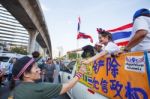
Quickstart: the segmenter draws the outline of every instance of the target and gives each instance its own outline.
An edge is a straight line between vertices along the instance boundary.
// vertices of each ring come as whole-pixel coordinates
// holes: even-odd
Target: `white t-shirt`
[[[110,54],[115,53],[113,52],[118,52],[120,49],[116,44],[112,42],[108,42],[108,43],[104,48],[104,50],[108,52]]]
[[[141,17],[136,18],[134,24],[133,23],[132,37],[135,35],[136,31],[143,29],[143,30],[147,30],[148,32],[148,33],[144,39],[142,40],[144,41],[142,41],[137,45],[130,50],[133,51],[139,51],[150,50],[150,17],[143,16],[139,16]]]

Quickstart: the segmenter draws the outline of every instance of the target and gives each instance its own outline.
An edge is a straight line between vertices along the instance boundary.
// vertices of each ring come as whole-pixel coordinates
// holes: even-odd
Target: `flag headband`
[[[29,59],[31,60],[25,64],[18,74],[14,79],[16,80],[19,79],[19,78],[25,71],[35,60],[32,58],[33,59]]]

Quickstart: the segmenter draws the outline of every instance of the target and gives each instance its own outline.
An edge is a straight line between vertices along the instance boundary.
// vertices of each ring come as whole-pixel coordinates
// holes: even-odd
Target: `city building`
[[[8,9],[5,9],[0,3],[0,42],[3,47],[8,47],[6,48],[15,47],[22,47],[26,49],[27,49],[29,37],[28,31],[10,14],[7,10]]]

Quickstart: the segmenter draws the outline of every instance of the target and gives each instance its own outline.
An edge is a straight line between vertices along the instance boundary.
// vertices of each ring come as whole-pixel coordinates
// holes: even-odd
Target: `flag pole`
[[[76,49],[78,49],[79,45],[79,43],[78,38],[76,44]],[[77,58],[79,58],[78,51],[77,53]],[[78,36],[78,31],[77,34]]]
[[[78,18],[78,22],[77,33],[77,37],[80,31],[80,23],[81,25],[80,15]],[[79,46],[79,43],[78,38],[76,44],[77,50]],[[79,58],[78,52],[77,54],[77,58]]]

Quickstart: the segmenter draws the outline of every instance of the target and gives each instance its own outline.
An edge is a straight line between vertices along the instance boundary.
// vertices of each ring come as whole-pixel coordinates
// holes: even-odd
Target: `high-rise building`
[[[13,16],[0,4],[0,43],[6,45],[8,45],[12,47],[14,46],[27,48],[28,45],[29,35],[27,31]]]

